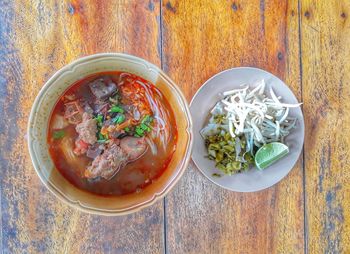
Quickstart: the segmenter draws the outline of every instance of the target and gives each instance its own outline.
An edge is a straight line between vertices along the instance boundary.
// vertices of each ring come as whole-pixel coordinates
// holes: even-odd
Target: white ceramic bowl
[[[289,173],[297,161],[302,150],[304,138],[304,120],[301,108],[291,108],[290,115],[297,118],[297,128],[292,130],[291,134],[286,138],[285,143],[289,146],[290,152],[287,156],[277,162],[261,172],[253,168],[248,171],[230,176],[224,175],[217,169],[215,169],[215,162],[206,158],[207,152],[204,141],[199,132],[207,123],[209,112],[219,100],[223,98],[221,94],[225,91],[238,88],[243,84],[251,84],[259,80],[264,79],[266,83],[266,92],[271,86],[276,94],[283,97],[283,102],[293,104],[298,102],[293,93],[284,82],[272,74],[260,69],[248,67],[240,67],[224,71],[214,76],[204,83],[192,99],[190,106],[190,110],[192,114],[194,135],[194,144],[192,158],[194,162],[204,175],[211,181],[220,186],[229,190],[240,192],[249,192],[258,191],[269,187],[277,183]],[[215,177],[212,173],[219,173],[222,177]]]
[[[51,77],[43,87],[37,97],[32,107],[28,125],[28,142],[30,154],[36,172],[47,188],[60,199],[73,207],[87,212],[106,215],[118,215],[131,213],[152,204],[164,196],[175,184],[184,172],[189,162],[193,139],[191,118],[186,100],[179,89],[169,77],[156,66],[140,58],[131,55],[112,53],[102,53],[81,58],[62,68]],[[178,135],[177,148],[167,169],[155,182],[148,186],[141,192],[115,197],[103,197],[80,190],[68,182],[55,168],[48,151],[47,138],[48,120],[55,104],[64,91],[77,81],[91,74],[108,71],[123,71],[135,74],[153,83],[164,95],[172,107],[176,120]]]

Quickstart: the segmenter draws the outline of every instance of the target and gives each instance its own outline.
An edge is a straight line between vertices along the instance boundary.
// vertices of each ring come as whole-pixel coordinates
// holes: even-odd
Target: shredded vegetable
[[[281,97],[276,96],[272,88],[269,88],[270,98],[265,94],[266,86],[265,81],[262,80],[258,82],[257,81],[255,89],[250,90],[248,86],[242,89],[231,90],[223,93],[225,97],[221,102],[229,122],[230,129],[229,130],[232,137],[244,134],[247,140],[249,140],[249,150],[253,155],[253,149],[254,145],[260,147],[267,143],[280,141],[283,142],[285,137],[289,134],[291,129],[295,127],[296,123],[296,119],[288,117],[289,109],[294,107],[298,107],[302,104],[287,104],[281,102]]]
[[[243,171],[248,169],[251,163],[253,163],[253,158],[250,154],[245,152],[243,148],[245,147],[245,140],[241,141],[239,137],[233,138],[231,136],[228,132],[224,130],[218,134],[209,136],[204,140],[206,144],[208,153],[208,158],[216,162],[216,167],[225,173],[230,175],[239,172]],[[238,146],[235,144],[239,144]]]

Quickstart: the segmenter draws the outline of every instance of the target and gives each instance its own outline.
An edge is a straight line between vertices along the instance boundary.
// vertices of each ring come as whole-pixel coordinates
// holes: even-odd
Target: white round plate
[[[203,174],[211,181],[220,186],[229,190],[240,192],[252,192],[261,190],[269,187],[275,184],[285,177],[291,170],[297,161],[302,150],[304,138],[304,121],[302,112],[300,107],[290,109],[290,116],[297,118],[297,126],[285,140],[286,145],[288,145],[290,151],[289,154],[263,171],[259,171],[254,167],[245,172],[236,174],[231,176],[225,175],[219,170],[215,168],[215,163],[207,158],[207,151],[205,145],[204,140],[200,134],[200,131],[207,123],[209,113],[218,100],[223,99],[222,92],[236,88],[240,88],[242,84],[252,84],[264,78],[266,85],[265,93],[269,94],[269,89],[271,86],[277,96],[282,96],[282,101],[286,103],[299,103],[293,93],[284,82],[272,74],[260,69],[248,67],[240,67],[227,70],[220,73],[207,80],[197,92],[193,98],[190,105],[190,109],[193,120],[194,142],[192,157],[193,161]],[[213,176],[214,173],[218,173],[222,177]]]

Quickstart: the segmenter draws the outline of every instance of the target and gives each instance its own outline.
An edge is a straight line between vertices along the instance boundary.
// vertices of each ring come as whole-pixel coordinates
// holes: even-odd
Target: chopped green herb
[[[153,120],[153,118],[149,115],[147,115],[142,119],[141,124],[144,124],[149,125]]]
[[[101,143],[103,143],[107,141],[108,139],[108,138],[99,132],[98,131],[98,135],[96,136],[98,136],[98,140],[97,141]]]
[[[65,135],[65,131],[64,130],[60,130],[58,131],[54,131],[52,137],[55,139],[60,139],[64,137]]]
[[[135,129],[135,133],[141,137],[144,136],[144,130],[139,126],[138,125]]]
[[[118,115],[114,118],[112,119],[113,123],[118,124],[120,124],[124,122],[125,120],[125,115],[121,114]]]
[[[213,173],[212,176],[215,177],[221,177],[221,175],[217,173]]]
[[[110,108],[109,112],[116,113],[124,113],[124,109],[119,106],[115,105],[114,105]]]
[[[103,124],[104,116],[102,114],[98,114],[94,119],[95,119],[97,123],[97,127],[100,129],[101,128]]]
[[[135,137],[143,137],[146,133],[151,131],[151,127],[149,126],[151,122],[154,119],[151,116],[147,115],[142,119],[142,120],[140,124],[139,125],[135,127]]]
[[[141,123],[140,126],[141,129],[148,132],[151,131],[151,128],[145,124],[143,123]]]
[[[95,118],[98,123],[102,123],[103,121],[103,115],[99,114],[95,117]]]
[[[250,165],[254,164],[254,158],[250,153],[246,153],[245,144],[241,143],[240,137],[232,138],[230,134],[227,131],[223,130],[218,134],[217,134],[206,137],[205,143],[208,152],[208,156],[210,160],[214,160],[216,164],[216,168],[220,170],[225,174],[231,175],[248,169]],[[236,139],[239,139],[241,147],[240,151],[236,151]]]
[[[123,129],[127,132],[131,131],[130,130],[130,129],[131,128],[127,127]]]

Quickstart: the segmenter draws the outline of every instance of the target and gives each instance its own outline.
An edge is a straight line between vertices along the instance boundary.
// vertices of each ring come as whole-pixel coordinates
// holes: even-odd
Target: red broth
[[[107,180],[102,178],[90,179],[84,177],[84,172],[91,163],[93,159],[89,158],[85,154],[77,156],[73,151],[78,135],[74,124],[69,124],[65,123],[64,128],[60,129],[64,136],[57,138],[54,133],[57,132],[57,124],[54,120],[56,116],[64,116],[65,104],[68,98],[74,97],[88,102],[95,99],[89,88],[88,84],[100,77],[108,77],[118,86],[122,83],[124,88],[129,88],[134,93],[129,96],[135,96],[135,91],[133,87],[128,87],[127,80],[122,80],[130,74],[119,72],[105,72],[92,75],[80,80],[67,89],[57,102],[50,117],[47,140],[51,157],[55,166],[62,175],[71,183],[78,188],[94,194],[107,196],[112,195],[116,196],[123,195],[140,191],[158,178],[166,170],[176,148],[177,136],[177,129],[174,114],[168,102],[160,90],[152,84],[138,76],[132,75],[135,80],[144,86],[150,96],[149,98],[154,103],[149,103],[153,114],[161,113],[164,119],[157,119],[164,125],[162,129],[158,128],[158,132],[152,132],[148,134],[149,138],[153,140],[156,145],[157,149],[156,153],[149,147],[143,156],[121,168],[112,178]],[[128,96],[122,96],[121,101],[129,101]]]

